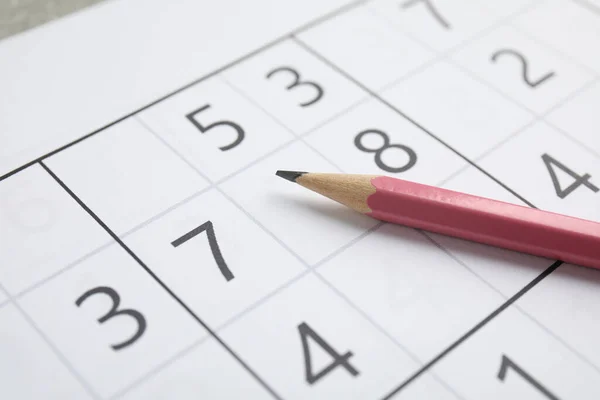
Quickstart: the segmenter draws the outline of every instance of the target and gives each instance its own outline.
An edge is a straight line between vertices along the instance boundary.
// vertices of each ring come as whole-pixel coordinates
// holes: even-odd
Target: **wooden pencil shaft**
[[[576,218],[435,187],[384,176],[333,174],[301,173],[294,179],[297,183],[362,213],[377,219],[518,251],[600,269],[600,223]]]
[[[373,212],[367,214],[378,219],[518,251],[596,268],[600,268],[600,224],[594,222],[485,198],[386,177],[379,177],[371,181],[377,190],[375,195],[369,197],[367,201]]]

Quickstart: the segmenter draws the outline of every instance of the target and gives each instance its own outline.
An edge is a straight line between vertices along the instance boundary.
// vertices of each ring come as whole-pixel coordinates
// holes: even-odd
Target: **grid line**
[[[481,321],[431,360],[387,395],[384,398],[384,400],[390,399],[428,370],[453,350],[478,331],[497,316],[503,311],[510,306],[541,281],[561,265],[562,265],[562,261],[555,261],[554,263],[538,276]]]
[[[579,62],[575,62],[568,55],[551,45],[539,39],[512,22],[517,17],[541,5],[531,1],[529,4],[473,35],[447,50],[438,51],[410,32],[401,29],[376,12],[370,10],[372,15],[386,24],[399,33],[405,35],[436,55],[433,59],[428,61],[409,73],[383,86],[374,92],[384,91],[440,62],[445,61],[461,70],[465,74],[493,91],[511,103],[531,114],[533,119],[502,140],[491,148],[476,157],[473,161],[480,161],[492,152],[499,148],[504,144],[530,127],[540,122],[544,122],[556,130],[565,137],[596,157],[600,159],[600,154],[593,150],[564,130],[547,120],[546,117],[582,92],[597,83],[600,78],[600,73]],[[556,103],[543,112],[539,113],[507,94],[452,58],[451,56],[472,43],[502,26],[509,26],[536,43],[547,51],[562,59],[575,65],[593,76],[586,82],[569,93]],[[574,4],[580,2],[573,0]]]
[[[184,357],[199,346],[211,339],[210,334],[195,341],[166,360],[165,360],[154,368],[125,387],[110,397],[111,400],[115,400],[121,398],[132,390],[152,377],[157,375],[161,371],[173,364],[178,360]]]
[[[379,229],[384,223],[380,222],[351,241],[328,255],[318,262],[312,265],[307,262],[298,254],[287,245],[284,241],[273,233],[259,221],[241,205],[224,191],[205,174],[188,161],[181,153],[167,142],[157,133],[150,127],[145,127],[174,154],[192,169],[200,176],[210,182],[212,188],[216,190],[243,213],[244,215],[260,228],[291,255],[297,259],[306,268],[305,272],[298,275],[272,291],[249,307],[248,310],[256,308],[287,287],[310,273],[331,288],[333,287],[329,282],[316,272],[316,268],[323,263],[341,253],[356,243]],[[334,293],[343,300],[355,311],[362,316],[378,331],[388,338],[415,362],[422,364],[421,360],[397,340],[396,340],[385,330],[344,295],[339,290],[335,289]],[[236,320],[244,316],[244,312],[241,312],[224,323],[225,326],[231,324]],[[251,102],[261,108],[268,115],[273,118],[276,118],[251,99],[244,95]],[[445,388],[449,385],[443,381],[438,377],[432,374],[434,378],[440,382]],[[303,141],[302,136],[296,134],[288,128],[297,138],[293,142]],[[326,160],[330,162],[329,159],[321,155]]]
[[[421,360],[385,330],[347,297],[316,271],[317,267],[331,259],[380,228],[385,223],[379,223],[350,242],[312,266],[261,223],[232,198],[221,190],[219,186],[187,160],[180,152],[168,143],[156,132],[150,127],[146,125],[149,131],[178,157],[207,181],[211,182],[211,186],[217,190],[266,233],[276,241],[307,268],[306,272],[299,275],[272,291],[249,307],[246,312],[256,308],[284,289],[303,277],[310,272],[329,287],[351,307],[377,330],[389,339],[414,361],[421,365],[426,365],[428,370],[434,363],[423,364]],[[297,134],[271,113],[234,85],[228,83],[237,93],[259,108],[276,122],[284,127],[297,138],[291,142],[303,141],[303,137],[309,133]],[[460,397],[450,386],[433,372],[429,372],[433,378],[458,397]],[[245,314],[244,310],[224,323],[223,327],[230,325]],[[491,313],[498,313],[509,305],[507,300]],[[416,377],[426,371],[422,366],[412,377]],[[320,60],[338,71],[336,66],[322,59]],[[493,318],[491,318],[477,326],[479,329]],[[328,158],[319,153],[322,158],[330,162]],[[392,393],[397,393],[401,389],[396,388]],[[356,83],[353,79],[346,76],[350,81]],[[367,99],[378,98],[372,95]],[[477,330],[470,330],[472,335]],[[541,273],[536,279],[545,274]],[[360,85],[363,90],[368,90]],[[365,102],[362,99],[359,103]],[[484,282],[487,286],[489,283]],[[314,55],[312,51],[308,51]]]
[[[58,176],[41,161],[40,164],[57,183],[99,224],[120,246],[125,251],[150,275],[159,286],[164,290],[194,319],[233,357],[237,360],[240,365],[268,392],[277,400],[282,398],[253,370],[249,367],[247,363],[216,334],[215,331],[211,328],[156,275],[107,225],[61,180]]]
[[[480,30],[465,39],[445,50],[439,51],[428,44],[413,33],[403,30],[386,18],[382,16],[374,10],[369,9],[371,14],[394,30],[406,36],[422,46],[426,49],[436,55],[433,58],[407,74],[383,86],[376,91],[383,91],[419,73],[437,63],[445,60],[455,53],[505,24],[511,19],[539,5],[534,0],[530,2],[510,15],[503,17],[498,20],[491,25]]]
[[[228,69],[286,40],[290,34],[297,33],[307,30],[337,15],[352,9],[370,0],[355,0],[331,12],[321,16],[269,42],[205,75],[141,107],[127,114],[116,119],[109,123],[70,142],[32,160],[0,176],[0,182],[5,179],[31,166],[95,135],[171,97],[199,83],[219,74]]]
[[[390,392],[384,399],[389,399],[394,396],[424,373],[428,371],[438,362],[453,350],[497,316],[505,309],[511,305],[540,282],[547,276],[559,267],[564,262],[557,260],[550,266],[525,286],[518,292],[471,329],[436,356],[424,365],[416,372]],[[428,134],[476,168],[528,205],[533,208],[537,208],[533,204],[482,168],[477,164],[440,139],[432,133],[374,92],[353,77],[338,66],[316,51],[296,37],[293,37],[298,43],[318,58],[345,76],[394,111],[398,113],[424,132]]]
[[[416,126],[465,160],[470,165],[476,168],[524,202],[534,208],[535,206],[508,187],[433,134],[407,116],[383,99],[311,49],[292,34],[288,34],[277,39],[190,83],[156,100],[149,104],[73,141],[27,163],[1,176],[1,181],[38,162],[57,182],[67,192],[112,236],[114,240],[126,250],[154,279],[210,332],[213,337],[233,355],[274,397],[279,398],[265,383],[246,366],[244,362],[227,347],[184,303],[167,287],[153,273],[124,243],[119,237],[115,234],[44,164],[43,160],[92,136],[190,87],[219,74],[225,70],[254,56],[284,41],[289,36],[319,59],[327,64],[364,90],[371,96],[366,99],[375,98],[405,118]],[[557,268],[563,262],[557,261],[542,273],[501,306],[423,367],[385,397],[390,398],[415,379],[430,368],[434,364],[510,305]],[[145,225],[157,219],[208,190],[215,188],[228,198],[234,204],[243,211],[245,210],[222,191],[217,185],[236,175],[249,166],[245,166],[239,170],[214,183],[209,187],[192,195],[143,223]],[[321,276],[315,270],[318,266],[342,252],[355,242],[354,241],[337,250],[312,266],[302,261],[309,268],[271,293],[260,301],[264,302],[294,281],[312,272],[319,277]],[[299,33],[335,16],[369,1],[361,0],[349,4],[333,12],[319,18],[294,31],[295,33]],[[295,135],[296,138],[280,146],[261,158],[261,160],[298,141],[306,142],[301,138],[309,133],[301,135]],[[370,230],[360,237],[354,240],[357,241],[378,229],[381,224]],[[17,303],[7,292],[9,299],[0,304],[0,308],[10,302]],[[251,217],[254,222],[269,234],[271,232]],[[434,58],[431,64],[441,61],[446,56]],[[125,236],[142,227],[138,226],[122,235]],[[21,292],[19,296],[35,288],[33,287]],[[99,251],[107,245],[103,245],[93,252]],[[261,161],[254,160],[252,165]],[[363,99],[353,107],[366,100]],[[57,351],[51,344],[50,345],[56,353]],[[581,1],[573,0],[581,5]],[[76,371],[71,372],[77,377]],[[222,329],[222,325],[215,330]],[[564,131],[558,130],[567,136]],[[296,254],[288,248],[291,253]],[[332,119],[337,118],[336,114]]]
[[[49,347],[51,351],[71,374],[75,379],[89,395],[93,400],[100,400],[100,396],[94,391],[90,385],[77,370],[47,336],[31,317],[21,306],[15,298],[7,291],[1,283],[0,286],[0,290],[4,291],[8,299],[7,303],[12,305],[17,309],[20,314],[39,336],[45,344]]]
[[[358,81],[342,69],[331,62],[326,58],[306,44],[298,38],[294,36],[295,41],[310,52],[316,57],[333,68],[353,82],[390,109],[400,115],[422,131],[440,143],[460,157],[469,164],[474,167],[517,197],[532,208],[537,208],[529,201],[517,193],[507,185],[492,175],[459,151],[450,145],[416,121],[376,93]]]

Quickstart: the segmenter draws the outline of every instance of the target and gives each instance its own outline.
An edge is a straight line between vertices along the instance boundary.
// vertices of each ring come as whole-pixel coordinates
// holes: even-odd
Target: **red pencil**
[[[600,223],[526,207],[385,176],[312,173],[289,171],[277,171],[277,175],[330,198],[359,212],[377,219],[531,254],[600,269]]]

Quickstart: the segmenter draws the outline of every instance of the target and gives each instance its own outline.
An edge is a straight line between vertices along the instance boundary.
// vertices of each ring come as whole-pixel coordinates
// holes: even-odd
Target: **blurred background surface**
[[[0,0],[0,40],[44,23],[100,2],[105,0]]]

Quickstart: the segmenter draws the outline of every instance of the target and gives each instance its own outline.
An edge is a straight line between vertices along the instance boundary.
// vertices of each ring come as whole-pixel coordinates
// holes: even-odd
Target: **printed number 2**
[[[120,302],[120,296],[114,289],[105,286],[101,286],[89,290],[80,296],[75,303],[78,307],[91,296],[98,294],[106,294],[112,301],[112,308],[103,316],[97,319],[100,324],[120,315],[128,316],[134,319],[137,324],[137,330],[131,338],[118,344],[111,345],[113,350],[117,351],[129,346],[138,340],[146,330],[147,324],[144,316],[139,311],[131,309],[118,309]]]
[[[563,199],[580,186],[583,185],[594,192],[598,192],[599,188],[592,184],[589,180],[592,177],[587,173],[581,176],[571,170],[563,164],[544,152],[541,157],[549,173],[556,193],[559,198]],[[553,166],[561,170],[570,176],[576,180],[565,189],[561,189],[560,183],[555,170]]]
[[[228,267],[221,253],[212,222],[207,220],[206,222],[175,240],[171,243],[173,247],[177,247],[203,232],[206,231],[209,244],[213,257],[221,273],[227,281],[234,279],[234,276]]]
[[[532,88],[535,88],[555,75],[552,71],[544,75],[535,81],[531,81],[528,75],[528,65],[527,61],[524,56],[520,53],[514,50],[510,49],[502,49],[495,52],[491,57],[491,62],[496,62],[499,57],[506,55],[510,55],[516,58],[521,62],[522,66],[522,75],[524,82]]]
[[[313,384],[325,376],[337,367],[340,366],[344,367],[352,376],[356,376],[360,373],[350,364],[349,359],[353,354],[349,351],[342,355],[338,353],[305,322],[302,322],[298,327],[303,349],[305,369],[306,379],[309,384]],[[314,341],[334,359],[331,363],[316,374],[313,373],[312,367],[311,354],[308,339],[309,337]]]
[[[548,399],[553,400],[559,400],[559,398],[552,393],[526,372],[505,355],[502,355],[501,363],[499,371],[497,376],[499,380],[504,382],[505,380],[508,369],[511,368],[519,375],[540,392],[545,395]]]

